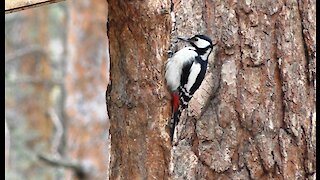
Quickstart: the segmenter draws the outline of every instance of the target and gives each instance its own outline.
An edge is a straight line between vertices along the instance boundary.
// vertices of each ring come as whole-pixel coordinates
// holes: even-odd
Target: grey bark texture
[[[316,92],[315,69],[316,65],[315,2],[306,0],[290,1],[283,0],[269,1],[242,0],[238,1],[189,0],[157,1],[134,1],[126,2],[109,0],[109,28],[112,87],[108,99],[111,127],[111,152],[110,179],[263,179],[315,179],[316,169],[316,128],[315,119],[316,115],[315,102]],[[170,118],[170,96],[164,85],[163,66],[168,57],[166,50],[174,52],[186,45],[176,41],[176,36],[191,36],[195,34],[208,34],[217,45],[209,58],[209,67],[204,81],[190,102],[189,107],[181,116],[173,146],[169,143],[168,131],[165,127]]]

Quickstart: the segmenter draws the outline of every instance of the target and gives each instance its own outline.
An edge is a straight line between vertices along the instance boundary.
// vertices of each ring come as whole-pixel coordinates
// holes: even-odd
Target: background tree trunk
[[[105,130],[109,128],[108,116],[105,114],[106,110],[104,93],[108,83],[107,65],[108,55],[106,49],[108,49],[106,34],[105,21],[107,17],[107,5],[104,0],[94,1],[85,0],[83,1],[69,1],[69,10],[68,53],[68,60],[66,64],[65,86],[67,95],[65,108],[68,119],[67,123],[68,153],[71,158],[81,160],[84,166],[89,168],[85,170],[89,179],[106,179],[108,175],[105,170],[108,169],[108,140],[108,132]],[[90,15],[95,14],[94,18]]]
[[[315,179],[316,166],[315,121],[315,64],[316,48],[315,41],[315,1],[302,0],[294,1],[219,1],[205,0],[189,1],[185,0],[160,2],[156,1],[134,1],[126,2],[109,0],[109,30],[112,86],[108,95],[109,113],[110,117],[111,149],[110,179],[265,179]],[[164,63],[167,58],[167,50],[175,51],[183,46],[175,42],[176,36],[190,36],[200,33],[209,35],[217,45],[209,59],[209,67],[206,78],[190,103],[188,110],[183,113],[177,129],[177,136],[171,149],[168,132],[165,128],[170,118],[170,103],[163,76]]]

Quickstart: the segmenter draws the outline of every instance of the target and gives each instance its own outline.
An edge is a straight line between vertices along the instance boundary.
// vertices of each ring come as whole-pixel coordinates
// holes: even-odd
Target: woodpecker
[[[196,90],[199,88],[205,76],[206,70],[207,70],[208,58],[213,48],[212,40],[208,37],[204,35],[196,35],[190,38],[186,38],[178,37],[178,39],[188,42],[192,46],[185,47],[176,52],[171,58],[169,58],[165,66],[165,76],[166,82],[168,87],[171,92],[172,102],[172,116],[170,124],[170,130],[171,142],[173,141],[174,131],[179,121],[180,116],[182,111],[188,107],[188,104]]]

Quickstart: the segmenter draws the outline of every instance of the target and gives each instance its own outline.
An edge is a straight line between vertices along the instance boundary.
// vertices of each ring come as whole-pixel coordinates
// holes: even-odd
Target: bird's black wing
[[[204,78],[206,73],[207,67],[208,62],[206,61],[200,60],[202,59],[198,56],[197,55],[196,60],[199,64],[200,62],[201,68],[201,69],[199,73],[195,82],[191,88],[189,93],[190,93],[192,96],[195,92],[200,86]]]
[[[188,79],[190,72],[191,67],[194,62],[195,61],[191,61],[187,62],[186,64],[184,64],[181,75],[180,84],[181,88],[182,86],[183,88],[186,83],[187,85]]]

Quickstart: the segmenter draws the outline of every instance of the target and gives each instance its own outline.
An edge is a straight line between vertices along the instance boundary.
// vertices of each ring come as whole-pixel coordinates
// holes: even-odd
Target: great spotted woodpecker
[[[172,57],[167,60],[165,71],[165,77],[167,85],[171,92],[172,100],[172,108],[173,112],[170,124],[170,130],[171,142],[173,141],[174,131],[179,121],[180,116],[182,111],[188,107],[188,104],[196,90],[199,88],[205,76],[206,70],[207,70],[208,58],[212,50],[213,46],[211,39],[204,35],[196,35],[190,38],[184,38],[178,37],[178,39],[185,41],[191,44],[191,46],[183,48],[175,53]]]

